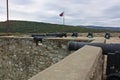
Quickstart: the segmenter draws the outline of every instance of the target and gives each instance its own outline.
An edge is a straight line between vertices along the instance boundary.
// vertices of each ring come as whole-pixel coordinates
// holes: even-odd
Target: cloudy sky
[[[120,0],[9,0],[9,10],[10,20],[24,20],[31,21],[44,22],[49,23],[62,24],[62,17],[59,16],[60,13],[64,11],[65,13],[65,24],[70,25],[90,25],[105,26],[120,27]],[[6,0],[0,0],[0,21],[5,21],[6,19]]]

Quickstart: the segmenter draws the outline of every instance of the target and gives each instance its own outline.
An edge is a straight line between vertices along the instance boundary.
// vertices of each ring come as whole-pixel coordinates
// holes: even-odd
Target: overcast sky
[[[62,24],[62,17],[59,16],[60,13],[64,11],[65,13],[65,24],[70,25],[90,25],[105,26],[120,27],[120,0],[9,0],[9,10],[10,20],[24,20],[31,21],[44,22],[49,23]],[[6,0],[0,0],[0,21],[5,21],[6,19]]]

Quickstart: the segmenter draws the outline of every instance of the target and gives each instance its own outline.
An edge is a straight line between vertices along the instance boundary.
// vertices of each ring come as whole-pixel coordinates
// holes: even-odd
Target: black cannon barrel
[[[46,36],[56,36],[58,34],[53,33],[50,33],[46,34]]]
[[[47,35],[43,34],[34,34],[30,36],[34,37],[45,37]]]
[[[93,43],[79,42],[69,42],[68,45],[69,50],[77,50],[85,45],[89,45],[99,47],[101,47],[103,51],[103,54],[112,53],[116,52],[120,52],[120,44],[111,44],[97,43]]]
[[[48,33],[50,34],[46,34],[46,36],[57,37],[67,37],[67,33]]]

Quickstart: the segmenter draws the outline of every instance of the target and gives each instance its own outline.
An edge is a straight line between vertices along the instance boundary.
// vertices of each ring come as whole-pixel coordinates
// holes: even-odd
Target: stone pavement
[[[116,37],[111,37],[110,39],[106,39],[106,43],[120,43],[120,38]]]

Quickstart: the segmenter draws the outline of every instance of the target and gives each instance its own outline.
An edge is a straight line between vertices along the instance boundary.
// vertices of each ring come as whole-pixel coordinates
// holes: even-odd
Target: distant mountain
[[[105,30],[116,31],[120,31],[120,27],[107,27],[95,26],[81,26],[83,27],[93,29]]]

